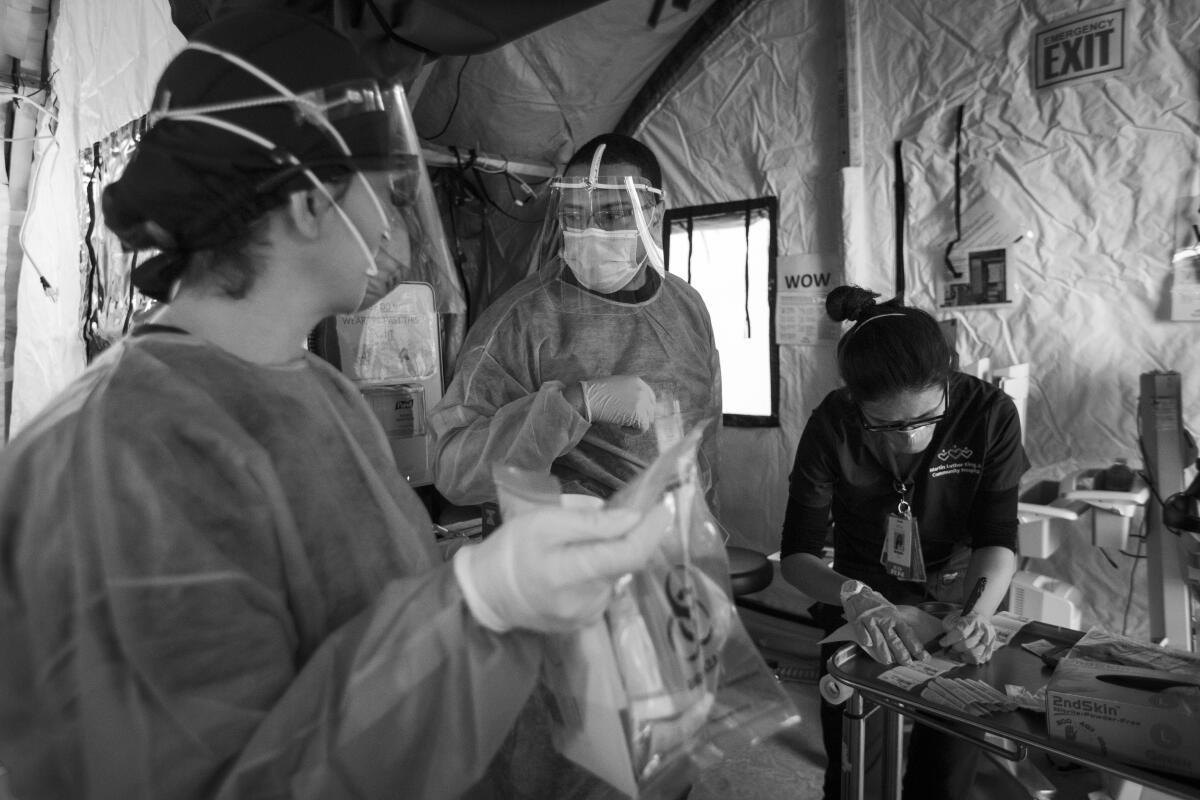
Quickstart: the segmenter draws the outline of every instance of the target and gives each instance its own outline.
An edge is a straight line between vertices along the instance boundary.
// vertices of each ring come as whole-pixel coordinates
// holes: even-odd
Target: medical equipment
[[[1078,588],[1068,583],[1025,570],[1018,570],[1011,581],[1009,589],[1009,603],[1011,612],[1016,615],[1067,628],[1078,628],[1081,622],[1080,604],[1083,595]]]
[[[1149,573],[1151,638],[1157,644],[1167,644],[1181,650],[1194,651],[1192,601],[1188,569],[1200,547],[1200,542],[1192,532],[1175,533],[1166,523],[1166,508],[1159,502],[1148,503],[1146,517],[1146,541]],[[1151,371],[1140,375],[1139,434],[1148,476],[1158,498],[1173,498],[1183,493],[1184,465],[1196,456],[1195,444],[1183,426],[1181,406],[1181,382],[1179,372]]]

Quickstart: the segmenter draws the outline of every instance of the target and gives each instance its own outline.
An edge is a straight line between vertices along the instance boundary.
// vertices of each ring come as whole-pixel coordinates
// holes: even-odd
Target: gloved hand
[[[656,398],[653,390],[639,376],[625,375],[614,375],[580,382],[588,419],[593,422],[608,422],[644,431],[649,430],[654,420]]]
[[[998,645],[998,635],[989,618],[977,613],[970,613],[962,617],[958,611],[946,616],[942,622],[943,629],[948,632],[938,641],[941,646],[949,648],[951,652],[970,664],[984,664],[991,658]]]
[[[615,578],[644,567],[670,531],[671,514],[661,503],[643,516],[632,510],[577,509],[547,506],[524,513],[503,524],[480,544],[463,547],[454,555],[453,568],[471,613],[481,625],[499,633],[516,627],[543,632],[567,632],[599,618],[609,602]]]
[[[896,606],[874,590],[858,581],[848,581],[841,587],[841,598],[846,619],[852,624],[855,641],[873,658],[879,663],[888,664],[896,663],[907,664],[924,656],[924,647],[909,625],[901,617]]]

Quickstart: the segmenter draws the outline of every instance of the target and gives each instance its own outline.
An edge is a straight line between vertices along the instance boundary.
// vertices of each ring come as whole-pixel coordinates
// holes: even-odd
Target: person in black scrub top
[[[971,613],[946,616],[942,642],[969,664],[987,661],[995,647],[996,633],[989,620],[1004,599],[1016,565],[1018,484],[1028,465],[1015,404],[997,387],[952,369],[952,354],[934,317],[894,301],[876,303],[877,294],[858,287],[842,285],[828,295],[827,314],[836,321],[854,321],[838,343],[838,368],[844,386],[830,393],[812,413],[799,442],[792,471],[781,546],[783,577],[815,600],[814,615],[827,633],[850,621],[858,644],[881,663],[904,663],[923,657],[923,645],[898,615],[896,607],[936,599],[963,603],[963,589],[988,578]],[[967,798],[979,750],[967,743],[918,724],[911,735],[904,785],[905,798]],[[822,702],[821,718],[828,765],[825,777],[825,799],[839,798],[841,773],[841,709]],[[880,758],[882,730],[868,730],[868,786]],[[831,567],[821,556],[831,528],[835,556]],[[838,646],[828,644],[822,654],[822,665]]]

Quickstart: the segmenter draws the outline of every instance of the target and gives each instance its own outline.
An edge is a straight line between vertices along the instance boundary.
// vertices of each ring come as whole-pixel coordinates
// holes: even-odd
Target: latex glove
[[[580,382],[588,419],[593,422],[608,422],[642,431],[649,430],[654,420],[656,399],[653,389],[638,376],[624,375],[614,375]]]
[[[942,622],[943,629],[947,632],[939,641],[939,645],[947,648],[967,663],[974,664],[984,664],[991,658],[998,646],[998,635],[989,618],[975,612],[962,617],[958,611],[946,616]]]
[[[900,616],[896,606],[874,590],[858,581],[848,581],[842,586],[841,597],[845,616],[851,624],[856,642],[877,662],[885,664],[899,663],[906,664],[924,657],[924,647],[909,625]]]
[[[543,632],[568,632],[600,618],[609,602],[616,577],[643,568],[671,530],[671,514],[661,504],[643,516],[629,509],[575,509],[549,506],[535,509],[504,523],[480,544],[463,547],[454,555],[453,568],[471,613],[482,625],[499,633],[516,627]]]

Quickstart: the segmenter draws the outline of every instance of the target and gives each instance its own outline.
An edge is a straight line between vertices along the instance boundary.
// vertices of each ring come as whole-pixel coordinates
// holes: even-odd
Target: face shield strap
[[[313,102],[314,92],[302,97],[253,64],[235,55],[203,43],[193,42],[184,47],[222,58],[258,78],[278,93],[277,97],[263,97],[234,103],[183,109],[169,109],[170,94],[164,95],[162,105],[149,116],[151,126],[163,119],[209,124],[258,144],[276,158],[299,170],[328,201],[347,226],[367,260],[367,277],[378,275],[374,254],[359,230],[327,188],[307,166],[266,138],[239,125],[210,115],[219,112],[265,105],[285,103],[293,105],[299,115],[322,130],[348,160],[355,158],[347,143],[325,113],[327,109],[337,109],[345,116],[344,107],[358,99],[360,105],[371,96],[366,92],[356,95],[347,93],[337,102],[324,107]],[[382,222],[385,238],[390,227],[390,221],[376,193],[360,171],[354,171],[354,178],[363,184]],[[375,86],[374,97],[377,102],[376,108],[358,110],[383,110],[382,95]]]
[[[636,189],[632,176],[625,176],[625,186],[633,202],[632,209],[636,226],[646,252],[654,268],[661,273],[665,273],[665,266],[662,253],[657,243],[652,236],[640,203],[636,202]]]
[[[606,148],[606,144],[600,144],[596,150],[591,161],[588,174],[588,183],[595,185],[598,181],[599,171],[602,160],[603,154]]]

